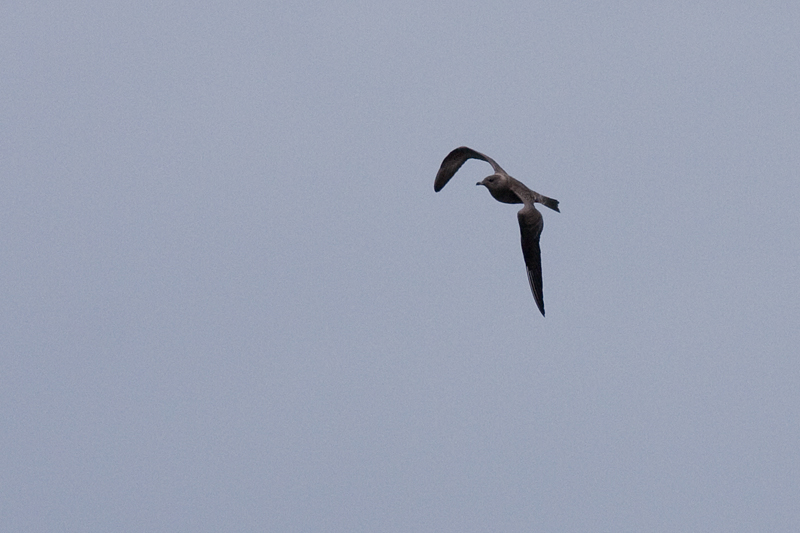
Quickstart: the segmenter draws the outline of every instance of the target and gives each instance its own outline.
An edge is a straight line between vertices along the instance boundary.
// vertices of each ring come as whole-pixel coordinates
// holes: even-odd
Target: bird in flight
[[[525,204],[518,214],[521,236],[521,242],[528,278],[534,299],[542,315],[545,315],[542,287],[541,253],[539,243],[543,225],[543,217],[533,204],[540,203],[560,213],[559,202],[533,191],[507,173],[491,158],[467,147],[462,146],[451,151],[444,159],[434,181],[434,191],[438,193],[468,159],[478,159],[487,162],[492,166],[494,173],[476,184],[485,186],[493,197],[502,203],[515,204]]]

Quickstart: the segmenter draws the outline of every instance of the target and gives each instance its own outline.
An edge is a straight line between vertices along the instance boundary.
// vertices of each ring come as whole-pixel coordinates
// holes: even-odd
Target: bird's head
[[[504,177],[498,174],[494,174],[485,178],[481,181],[476,183],[476,185],[482,185],[486,187],[490,192],[497,191],[502,188],[506,186],[505,179]]]

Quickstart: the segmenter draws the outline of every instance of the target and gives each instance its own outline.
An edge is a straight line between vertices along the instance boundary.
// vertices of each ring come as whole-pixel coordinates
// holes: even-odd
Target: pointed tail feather
[[[540,195],[539,202],[545,206],[556,211],[556,212],[560,212],[559,208],[559,204],[558,200],[557,200]]]

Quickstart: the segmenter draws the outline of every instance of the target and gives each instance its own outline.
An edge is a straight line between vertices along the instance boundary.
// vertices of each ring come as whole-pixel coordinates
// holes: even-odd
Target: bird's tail
[[[559,207],[559,201],[542,195],[539,195],[538,202],[551,209],[555,210],[556,212],[560,212]]]

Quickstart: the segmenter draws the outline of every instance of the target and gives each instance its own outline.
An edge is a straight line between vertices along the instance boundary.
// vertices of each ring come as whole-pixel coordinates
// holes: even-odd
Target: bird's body
[[[530,189],[507,173],[492,158],[466,147],[458,147],[446,156],[441,165],[434,182],[434,191],[439,192],[468,159],[478,159],[488,162],[496,172],[476,184],[484,185],[495,199],[503,203],[514,204],[525,204],[518,214],[518,220],[520,227],[522,249],[529,281],[534,298],[541,313],[545,315],[542,288],[541,255],[539,241],[543,226],[543,217],[535,207],[534,203],[540,203],[558,212],[558,201],[544,196]]]

